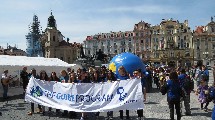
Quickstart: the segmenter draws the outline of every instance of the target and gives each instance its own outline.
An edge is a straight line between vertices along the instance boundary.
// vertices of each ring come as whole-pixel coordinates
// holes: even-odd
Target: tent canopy
[[[36,69],[38,75],[41,70],[45,70],[50,76],[51,72],[56,72],[59,76],[59,74],[61,70],[65,70],[68,68],[74,69],[76,70],[79,66],[81,69],[81,66],[74,64],[69,64],[57,58],[53,58],[35,57],[17,56],[0,55],[0,71],[2,74],[4,70],[9,70],[9,74],[14,75],[15,75],[19,74],[20,70],[22,70],[23,67],[26,66],[28,70],[27,69],[27,73],[28,71],[29,73],[32,68]]]

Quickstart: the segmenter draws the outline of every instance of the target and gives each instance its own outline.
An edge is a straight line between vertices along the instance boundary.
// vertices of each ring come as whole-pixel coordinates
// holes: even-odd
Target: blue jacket
[[[167,85],[166,83],[167,89],[167,98],[168,102],[175,101],[180,101],[181,93],[181,89],[180,84],[177,80],[177,82],[175,82],[171,80],[167,80]]]

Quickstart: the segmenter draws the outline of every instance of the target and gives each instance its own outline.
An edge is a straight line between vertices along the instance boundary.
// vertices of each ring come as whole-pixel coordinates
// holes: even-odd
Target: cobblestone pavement
[[[40,114],[36,114],[36,113],[31,116],[28,116],[27,113],[30,109],[30,104],[24,101],[22,93],[22,88],[11,88],[9,89],[9,93],[10,99],[7,101],[0,101],[0,110],[3,114],[4,115],[0,116],[0,120],[65,120],[69,119],[68,117],[64,118],[59,115],[57,116],[54,111],[56,110],[51,110],[54,112],[48,112],[43,116]],[[169,111],[168,106],[166,100],[166,95],[162,97],[161,93],[158,93],[158,90],[154,88],[151,93],[147,93],[147,102],[145,103],[144,116],[145,116],[144,120],[168,120],[169,118]],[[182,120],[211,120],[211,110],[207,112],[200,110],[200,104],[197,100],[197,96],[193,93],[191,93],[191,106],[192,116],[185,116],[183,113]],[[130,111],[130,115],[132,120],[137,118],[137,116],[136,111]],[[100,120],[104,120],[106,116],[106,113],[100,113],[100,117],[99,118]],[[114,119],[117,120],[119,119],[119,112],[114,112]],[[95,117],[92,113],[88,113],[89,117],[89,120],[91,120],[95,119]],[[213,80],[212,71],[210,71],[210,81],[209,83],[211,84]],[[213,104],[214,103],[210,103],[208,108],[212,110]],[[0,92],[1,96],[2,94],[2,86],[0,86],[1,91]],[[76,120],[80,118],[80,114],[78,114],[78,116]],[[35,108],[37,107],[35,104]],[[184,110],[183,108],[183,112],[184,114]],[[176,119],[176,114],[175,117]]]

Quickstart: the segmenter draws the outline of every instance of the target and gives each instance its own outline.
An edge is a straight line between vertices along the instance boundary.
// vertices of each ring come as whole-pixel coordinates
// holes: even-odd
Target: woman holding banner
[[[45,81],[49,81],[49,79],[47,74],[43,69],[40,73],[40,80]],[[40,112],[42,112],[43,115],[45,115],[45,106],[38,105],[38,108]],[[49,106],[49,111],[51,111],[51,108]]]
[[[110,69],[107,73],[107,76],[105,81],[109,82],[113,82],[116,81],[116,78],[114,74]],[[114,119],[113,118],[113,111],[108,111],[107,114],[107,118],[110,120]]]
[[[31,69],[31,73],[28,75],[29,79],[32,77],[37,78],[35,79],[39,79],[39,77],[36,73],[36,71],[33,67],[33,69]],[[32,101],[31,106],[31,111],[27,113],[29,114],[27,115],[32,115],[34,112],[34,103]],[[38,112],[42,112],[40,111],[38,110]]]
[[[129,79],[129,75],[128,74],[123,66],[120,66],[118,69],[118,73],[120,73],[116,75],[117,80],[121,81],[119,80],[125,80]],[[129,110],[126,110],[126,119],[130,119],[129,114]],[[123,110],[118,111],[120,112],[120,119],[123,119]]]
[[[61,83],[68,83],[69,81],[69,76],[67,72],[65,71],[67,70],[63,70],[62,69],[61,74],[59,78]],[[63,116],[67,116],[68,115],[68,111],[66,110],[65,109],[62,115]]]

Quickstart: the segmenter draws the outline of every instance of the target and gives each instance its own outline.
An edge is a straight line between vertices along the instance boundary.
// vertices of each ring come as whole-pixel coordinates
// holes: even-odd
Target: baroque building
[[[22,50],[17,48],[16,46],[14,47],[13,47],[9,45],[8,44],[6,49],[4,49],[4,48],[0,46],[0,55],[4,55],[17,56],[27,56],[27,53],[26,52]]]
[[[194,58],[195,64],[198,61],[202,61],[204,65],[213,66],[215,66],[215,23],[213,19],[213,17],[211,17],[211,22],[210,22],[205,26],[197,26],[193,34],[194,47],[195,55],[194,53]]]
[[[184,23],[181,23],[172,19],[168,19],[170,20],[164,20],[159,24],[161,25],[156,25],[151,27],[151,55],[150,62],[153,64],[163,64],[171,66],[191,66],[192,63],[193,65],[193,50],[192,33],[190,28],[188,25],[188,20],[185,20]]]
[[[27,56],[32,57],[43,57],[43,54],[40,40],[39,40],[41,36],[41,32],[40,30],[41,28],[40,23],[37,16],[35,14],[33,17],[33,22],[30,26],[29,24],[29,32],[26,36],[27,42],[26,41],[27,45],[27,49],[26,50]]]
[[[139,23],[134,25],[134,29],[133,31],[135,35],[134,36],[134,53],[140,57],[144,62],[149,62],[151,53],[151,37],[150,24],[146,23],[143,21],[139,22]]]
[[[51,14],[49,18],[48,17],[48,22],[47,27],[43,33],[42,34],[41,40],[43,51],[44,57],[49,58],[58,58],[66,62],[72,64],[79,56],[80,58],[80,49],[82,45],[78,43],[71,43],[69,42],[69,38],[66,39],[68,40],[64,40],[64,36],[62,34],[57,28],[56,20],[55,19],[51,11]]]
[[[130,52],[135,53],[134,44],[134,39],[133,39],[135,35],[133,31],[129,31],[121,32],[122,31],[116,32],[112,32],[112,31],[109,33],[99,33],[94,35],[88,36],[84,42],[84,47],[85,55],[90,57],[94,57],[99,50],[104,52],[102,53],[106,54],[109,58],[113,57],[118,54],[125,52]]]

